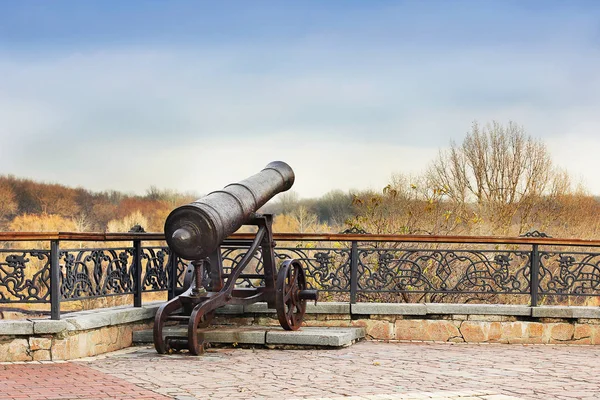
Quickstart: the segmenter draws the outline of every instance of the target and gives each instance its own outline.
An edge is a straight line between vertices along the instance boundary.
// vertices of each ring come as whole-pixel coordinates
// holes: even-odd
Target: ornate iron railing
[[[322,291],[321,298],[354,302],[361,300],[415,302],[478,302],[524,304],[588,304],[590,300],[600,295],[600,241],[573,239],[556,239],[541,235],[513,238],[501,237],[408,236],[359,234],[352,232],[348,234],[275,234],[277,259],[297,258],[305,265],[308,286]],[[80,233],[16,233],[0,232],[0,295],[0,304],[50,303],[51,318],[60,318],[60,302],[119,295],[133,295],[134,306],[142,306],[142,292],[167,291],[171,298],[182,284],[187,262],[171,255],[162,234],[144,233],[110,234]],[[254,263],[236,283],[240,286],[260,286],[261,258],[257,253]],[[225,274],[240,260],[246,248],[224,244],[222,251]],[[35,241],[39,249],[21,248],[24,243]],[[126,246],[108,246],[109,242],[128,242]],[[238,234],[235,239],[249,238],[248,234]],[[74,249],[73,242],[78,242],[80,247]],[[85,243],[95,245],[86,248]]]

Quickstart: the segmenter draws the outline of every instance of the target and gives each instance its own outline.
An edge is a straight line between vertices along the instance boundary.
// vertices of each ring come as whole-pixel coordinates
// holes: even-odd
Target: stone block
[[[69,324],[64,320],[32,320],[33,324],[34,334],[45,334],[58,333],[68,330]]]
[[[360,326],[354,323],[358,321],[353,321],[349,319],[340,320],[336,319],[328,320],[304,319],[303,322],[303,326],[308,327],[339,327]]]
[[[526,323],[527,330],[526,328],[527,337],[532,338],[541,338],[543,335],[543,328],[544,330],[543,324],[536,322],[528,322],[530,323]]]
[[[199,333],[200,338],[213,343],[226,343],[249,344],[266,344],[266,335],[267,330],[263,329],[252,329],[231,328],[227,329],[217,329]]]
[[[156,302],[151,302],[143,304],[142,307],[142,308],[147,310],[152,313],[152,315],[153,317],[156,313],[159,307],[163,305],[166,302],[162,301],[154,301]]]
[[[554,324],[548,324],[547,328],[549,331],[549,343],[563,342],[572,340],[574,333],[574,325],[566,323],[558,323]]]
[[[109,326],[111,325],[111,313],[103,312],[95,314],[91,314],[65,318],[65,320],[69,325],[67,329],[70,331],[87,330]]]
[[[500,342],[505,343],[513,343],[520,342],[525,336],[525,326],[523,322],[518,321],[516,322],[505,322],[501,323],[501,337]]]
[[[32,361],[32,358],[27,339],[18,338],[7,342],[0,343],[0,362]]]
[[[465,342],[470,343],[479,343],[488,342],[489,338],[488,336],[490,324],[489,323],[483,322],[478,322],[466,321],[461,324],[459,329]]]
[[[244,326],[253,325],[254,321],[254,317],[240,317],[236,315],[216,315],[212,321],[210,325],[225,325]]]
[[[581,344],[592,344],[593,338],[593,330],[589,325],[575,324],[574,328],[573,339],[574,340]]]
[[[269,330],[266,335],[266,344],[276,345],[280,344],[287,345],[302,345],[317,346],[340,347],[351,345],[353,341],[361,339],[365,333],[364,329],[360,327],[348,328],[313,328],[305,327],[297,331]]]
[[[364,328],[358,327],[344,328],[304,327],[297,331],[285,331],[281,328],[259,327],[246,327],[226,328],[219,327],[212,329],[200,330],[199,337],[209,342],[218,343],[257,344],[280,344],[326,346],[345,346],[356,340],[364,337],[365,333]],[[148,343],[153,342],[152,331],[133,331],[133,343]],[[167,327],[164,331],[164,336],[187,336],[187,327]]]
[[[600,344],[600,325],[589,325],[589,327],[591,331],[591,344],[597,345]]]
[[[425,320],[397,320],[394,326],[395,334],[395,339],[400,340],[413,340],[418,341],[425,340],[425,331],[426,333],[425,324]]]
[[[429,341],[460,342],[464,341],[459,330],[458,325],[461,323],[450,320],[397,320],[395,324],[395,339],[400,340]]]
[[[38,350],[33,352],[32,357],[33,361],[47,361],[51,360],[51,354],[50,350]]]
[[[129,323],[151,319],[153,319],[155,314],[155,310],[151,308],[147,308],[141,307],[137,308],[131,307],[130,308],[111,310],[105,311],[101,313],[109,318],[109,325],[116,325]]]
[[[468,316],[467,320],[471,321],[492,322],[501,322],[504,320],[504,316],[500,315],[482,315],[474,314]]]
[[[255,319],[255,323],[256,325],[265,326],[280,326],[279,320],[275,318],[263,317],[256,317]]]
[[[539,318],[573,318],[573,311],[571,307],[561,306],[540,306],[536,307],[532,307],[532,317]]]
[[[217,314],[228,315],[239,315],[244,313],[244,306],[242,305],[236,305],[230,304],[232,305],[226,305],[215,310],[216,315]]]
[[[358,303],[350,305],[352,314],[365,315],[427,315],[427,305],[420,303],[411,304],[405,303]]]
[[[570,306],[540,306],[532,308],[532,316],[539,318],[565,318],[569,319],[573,318],[584,319],[600,319],[600,307]]]
[[[600,319],[600,307],[588,307],[578,306],[575,306],[571,307],[573,310],[573,318],[577,318]]]
[[[0,323],[0,335],[30,335],[34,333],[33,322],[25,320],[2,320]]]
[[[316,316],[318,321],[319,320],[323,321],[336,320],[340,321],[343,320],[351,320],[351,316],[348,312],[343,314],[305,314],[305,316],[309,315],[310,316]]]
[[[531,316],[531,307],[523,305],[512,305],[490,304],[468,304],[446,303],[426,303],[427,310],[427,314],[455,314],[478,315],[502,315],[525,316]]]
[[[52,343],[52,339],[49,338],[31,337],[29,339],[29,344],[30,348],[32,351],[43,350],[49,350],[51,347]]]
[[[125,325],[123,326],[119,326],[118,329],[118,338],[117,345],[118,349],[121,349],[126,348],[131,346],[132,344],[133,331],[131,326]]]
[[[489,325],[489,329],[487,334],[489,343],[490,342],[498,342],[501,340],[502,334],[502,323],[498,322],[491,322]]]
[[[380,320],[363,319],[359,320],[352,321],[352,326],[364,327],[367,338],[379,340],[390,340],[395,338],[393,327],[394,327],[394,324],[390,322],[385,320]]]
[[[350,314],[350,304],[345,302],[326,302],[314,304],[314,302],[307,302],[306,313],[313,314]]]
[[[63,339],[55,339],[50,351],[52,360],[64,360],[68,359],[68,337]]]
[[[258,344],[265,344],[265,337],[267,328],[243,328],[239,327],[233,328],[224,328],[221,327],[214,329],[199,330],[198,337],[209,342],[220,343]],[[146,331],[139,331],[133,332],[133,343],[153,343],[153,334],[151,330]],[[164,336],[187,336],[187,327],[183,326],[166,327],[163,331]]]
[[[313,302],[308,302],[306,305],[306,314],[350,314],[350,304],[343,302],[326,302],[314,304]],[[277,314],[277,310],[267,307],[267,303],[261,302],[244,306],[244,313],[267,314]]]
[[[463,341],[462,337],[458,328],[452,321],[437,320],[439,321],[427,321],[426,328],[427,340],[438,341]]]
[[[257,313],[276,314],[276,310],[268,308],[267,303],[265,302],[258,302],[256,303],[255,303],[243,306],[244,312],[245,313]]]

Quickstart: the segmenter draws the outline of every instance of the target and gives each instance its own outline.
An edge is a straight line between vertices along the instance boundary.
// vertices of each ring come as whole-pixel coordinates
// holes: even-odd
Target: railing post
[[[57,240],[52,240],[50,248],[50,292],[51,314],[51,320],[60,320],[60,311],[61,295],[60,286],[59,241]]]
[[[358,247],[356,241],[352,241],[351,245],[350,262],[351,267],[350,276],[350,303],[355,305],[357,296],[358,284]]]
[[[531,303],[531,307],[536,307],[538,304],[539,275],[540,265],[540,260],[539,253],[538,244],[533,244],[532,247],[531,257],[530,276],[530,287]]]
[[[178,277],[177,274],[178,259],[171,249],[170,251],[169,258],[169,263],[168,267],[169,275],[168,299],[169,300],[173,299],[175,296],[178,281],[177,280]]]
[[[141,240],[137,239],[133,241],[133,248],[134,252],[133,256],[134,272],[134,307],[142,307],[142,293],[143,289],[142,276],[142,265],[141,261],[142,257],[142,253]]]

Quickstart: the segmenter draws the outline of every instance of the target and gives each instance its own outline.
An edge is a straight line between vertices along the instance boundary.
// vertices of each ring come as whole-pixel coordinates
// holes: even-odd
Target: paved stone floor
[[[347,348],[330,350],[211,349],[204,356],[194,357],[182,354],[159,356],[151,347],[136,347],[93,358],[64,363],[14,364],[0,365],[0,399],[30,398],[43,399],[139,398],[144,399],[254,399],[267,398],[290,399],[483,399],[488,400],[533,399],[600,399],[600,376],[596,371],[600,354],[600,347],[555,345],[499,345],[432,343],[390,343],[362,342]]]

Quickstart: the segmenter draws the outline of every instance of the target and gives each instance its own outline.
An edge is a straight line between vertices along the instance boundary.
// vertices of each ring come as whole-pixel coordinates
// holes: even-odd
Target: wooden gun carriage
[[[170,213],[165,222],[165,237],[172,255],[190,261],[184,281],[184,292],[161,306],[157,311],[154,324],[154,344],[157,352],[163,354],[175,350],[189,349],[190,353],[197,355],[203,351],[203,343],[198,341],[198,330],[209,325],[216,309],[228,304],[246,305],[263,301],[276,310],[280,324],[285,330],[297,330],[301,326],[307,300],[317,300],[317,291],[308,289],[304,272],[300,261],[291,259],[285,260],[277,272],[272,231],[272,216],[257,214],[257,210],[277,194],[290,189],[294,181],[294,172],[285,162],[277,161],[268,164],[262,171],[238,183],[234,183],[186,205],[177,208]],[[246,250],[244,255],[228,274],[224,274],[220,248],[225,245],[238,247]],[[188,325],[188,336],[163,336],[165,324],[174,322]],[[244,224],[258,227],[253,240],[227,239]],[[243,274],[244,269],[250,264],[260,247],[263,274]],[[263,279],[264,286],[253,288],[236,288],[236,281],[240,278]]]

